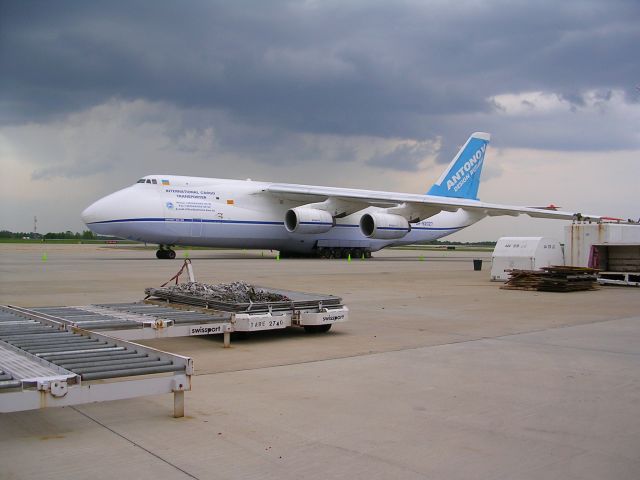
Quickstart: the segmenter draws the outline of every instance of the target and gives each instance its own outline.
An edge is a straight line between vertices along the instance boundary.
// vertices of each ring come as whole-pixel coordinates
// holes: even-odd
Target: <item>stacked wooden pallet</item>
[[[509,271],[509,280],[500,288],[511,290],[548,291],[557,292],[563,292],[593,290],[597,289],[597,276],[598,270],[589,268],[566,266],[549,266],[536,271],[528,270],[519,270],[515,269]]]

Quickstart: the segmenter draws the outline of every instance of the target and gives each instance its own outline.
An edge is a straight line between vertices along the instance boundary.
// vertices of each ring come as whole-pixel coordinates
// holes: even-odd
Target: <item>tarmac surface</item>
[[[190,250],[198,281],[214,283],[242,280],[265,286],[339,295],[350,308],[350,322],[335,325],[327,335],[307,335],[300,329],[257,333],[245,338],[232,338],[232,349],[223,349],[221,336],[176,338],[143,342],[156,348],[193,357],[196,370],[192,391],[186,393],[186,417],[172,419],[172,394],[46,410],[0,414],[0,478],[19,479],[133,478],[310,479],[340,478],[547,479],[640,479],[640,289],[609,286],[593,292],[554,293],[506,291],[489,281],[490,253],[383,250],[369,260],[276,260],[272,252]],[[145,287],[161,285],[179,269],[181,261],[155,260],[153,250],[122,246],[1,244],[0,249],[0,303],[24,306],[71,305],[139,300]],[[473,272],[472,258],[484,258],[483,272]]]

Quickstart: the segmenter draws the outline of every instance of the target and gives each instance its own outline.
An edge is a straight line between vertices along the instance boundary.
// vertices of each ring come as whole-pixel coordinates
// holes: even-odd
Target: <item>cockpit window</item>
[[[135,183],[145,183],[145,179],[144,178],[139,180]]]
[[[152,179],[152,184],[157,184],[157,180],[156,179]]]
[[[150,184],[152,182],[150,181],[152,180],[148,179],[147,178],[146,183]]]

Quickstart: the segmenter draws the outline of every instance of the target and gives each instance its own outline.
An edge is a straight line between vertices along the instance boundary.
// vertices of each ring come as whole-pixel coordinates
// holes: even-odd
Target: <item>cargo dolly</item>
[[[63,406],[165,393],[174,393],[174,417],[184,416],[184,391],[191,390],[191,377],[193,373],[193,363],[190,358],[171,354],[64,323],[45,313],[13,306],[0,306],[0,412],[11,412],[58,406]]]

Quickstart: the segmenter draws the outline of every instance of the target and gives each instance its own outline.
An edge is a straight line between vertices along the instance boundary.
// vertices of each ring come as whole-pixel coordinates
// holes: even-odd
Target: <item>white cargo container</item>
[[[561,244],[555,239],[544,237],[503,237],[498,240],[492,256],[491,281],[507,281],[509,276],[507,270],[515,269],[532,270],[538,270],[543,267],[555,265],[564,265],[564,256]]]
[[[640,245],[640,225],[631,223],[575,223],[565,227],[565,242],[567,265],[583,267],[588,267],[592,253],[592,246],[597,245]]]

